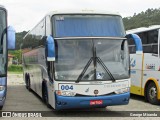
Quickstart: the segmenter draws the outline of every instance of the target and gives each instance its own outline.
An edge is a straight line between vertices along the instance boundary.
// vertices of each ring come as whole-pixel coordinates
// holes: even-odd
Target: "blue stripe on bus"
[[[125,105],[129,103],[130,93],[128,92],[126,93],[114,95],[105,96],[89,97],[76,97],[60,96],[56,95],[56,110],[66,109],[75,108],[84,108],[99,107],[103,107],[115,105]],[[90,105],[90,100],[103,100],[103,104],[101,105]]]

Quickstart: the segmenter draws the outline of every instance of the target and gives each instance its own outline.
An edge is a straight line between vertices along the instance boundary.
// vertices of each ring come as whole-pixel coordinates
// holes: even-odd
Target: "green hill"
[[[157,25],[159,24],[160,26],[160,8],[156,9],[151,9],[153,8],[149,9],[144,12],[143,12],[136,14],[136,13],[132,16],[131,17],[127,17],[123,18],[124,26],[125,24],[125,29],[127,30],[140,27],[146,27],[152,25]]]

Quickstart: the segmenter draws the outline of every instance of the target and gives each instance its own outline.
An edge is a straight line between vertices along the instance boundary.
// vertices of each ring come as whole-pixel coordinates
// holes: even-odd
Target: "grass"
[[[23,69],[22,65],[12,65],[8,66],[8,73],[13,74],[22,74],[23,73]]]

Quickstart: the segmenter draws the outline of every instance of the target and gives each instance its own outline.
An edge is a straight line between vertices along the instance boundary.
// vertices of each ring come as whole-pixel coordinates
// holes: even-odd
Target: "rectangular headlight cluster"
[[[130,88],[128,86],[127,88],[123,88],[115,91],[116,94],[120,94],[125,93],[130,91]]]
[[[58,90],[56,92],[57,95],[66,96],[75,96],[77,94],[74,92],[68,91],[64,91]]]

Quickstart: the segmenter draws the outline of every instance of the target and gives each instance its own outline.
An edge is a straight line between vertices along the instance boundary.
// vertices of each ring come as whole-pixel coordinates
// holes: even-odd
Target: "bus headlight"
[[[0,91],[5,90],[5,86],[0,86]]]
[[[116,94],[120,94],[125,93],[130,91],[130,88],[128,86],[127,88],[123,88],[115,91]]]
[[[75,96],[77,94],[74,92],[68,91],[64,91],[58,90],[56,92],[57,95],[66,96]]]

